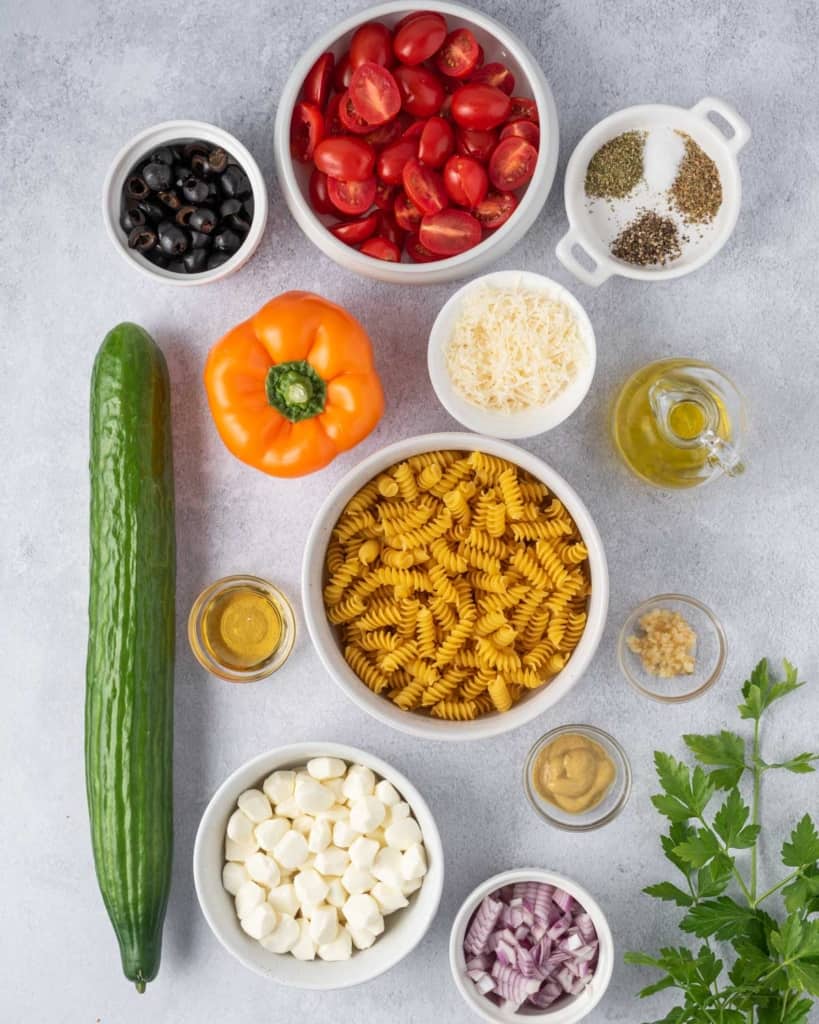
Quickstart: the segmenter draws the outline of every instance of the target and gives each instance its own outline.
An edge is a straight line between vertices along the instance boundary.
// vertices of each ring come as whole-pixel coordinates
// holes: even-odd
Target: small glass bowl
[[[679,703],[698,697],[711,687],[721,675],[726,659],[726,637],[722,625],[710,609],[696,599],[678,594],[663,594],[650,598],[632,612],[622,627],[618,641],[618,661],[623,672],[630,684],[641,694],[662,703]],[[646,671],[643,667],[640,655],[631,651],[627,643],[629,636],[641,634],[639,621],[647,613],[658,608],[678,612],[697,634],[694,673],[664,679]]]
[[[273,584],[257,576],[240,574],[228,576],[217,580],[202,591],[193,604],[188,621],[188,637],[191,648],[198,661],[207,671],[220,678],[232,682],[253,682],[270,676],[284,664],[291,653],[295,640],[296,630],[294,613],[288,598]],[[269,658],[247,670],[235,669],[216,660],[204,642],[203,626],[204,614],[215,597],[237,587],[245,587],[259,591],[271,600],[280,616],[282,631],[280,642]]]
[[[611,822],[624,807],[630,795],[632,780],[630,762],[623,747],[609,734],[593,726],[569,724],[555,728],[538,739],[528,753],[524,767],[524,788],[527,798],[534,809],[547,823],[568,832],[583,832],[593,830]],[[615,778],[601,802],[586,812],[570,813],[545,800],[536,789],[533,779],[533,773],[536,760],[542,749],[559,737],[568,734],[579,734],[599,744],[606,752],[615,766]]]

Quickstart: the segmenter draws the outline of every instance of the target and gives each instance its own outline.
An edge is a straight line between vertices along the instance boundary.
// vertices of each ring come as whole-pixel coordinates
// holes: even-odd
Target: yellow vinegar
[[[723,385],[733,386],[708,364],[688,359],[676,358],[658,361],[641,368],[626,381],[615,401],[612,419],[612,429],[615,446],[628,467],[642,479],[656,486],[671,488],[690,488],[704,483],[725,469],[714,455],[715,444],[720,448],[732,444],[732,426]]]

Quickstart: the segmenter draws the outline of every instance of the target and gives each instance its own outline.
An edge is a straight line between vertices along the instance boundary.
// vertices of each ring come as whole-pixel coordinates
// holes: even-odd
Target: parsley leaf
[[[746,805],[737,789],[732,789],[721,807],[714,817],[714,829],[729,849],[744,849],[752,847],[756,841],[760,829],[759,825],[745,825],[750,815],[750,808]]]
[[[707,735],[685,734],[683,739],[696,758],[703,764],[717,767],[716,771],[710,773],[711,782],[719,789],[729,789],[735,787],[746,768],[745,755],[745,741],[735,733],[724,730],[717,734]]]
[[[782,847],[781,858],[784,865],[796,868],[812,865],[819,859],[819,834],[809,815],[805,814],[791,833],[790,842],[785,842]]]
[[[668,882],[664,882],[649,886],[642,890],[645,894],[664,901],[673,902],[680,907],[689,907],[693,902],[693,897],[676,886]]]
[[[717,899],[704,901],[691,908],[681,921],[680,926],[684,931],[694,934],[701,938],[715,937],[721,940],[731,939],[739,932],[744,931],[753,915],[747,906],[743,907],[726,895]]]
[[[759,719],[764,711],[774,702],[804,685],[804,683],[798,681],[798,674],[796,668],[786,660],[783,661],[786,679],[776,683],[771,682],[767,659],[762,659],[754,669],[749,680],[744,683],[742,691],[745,702],[738,707],[741,717],[747,719]]]
[[[727,854],[720,853],[711,861],[699,870],[697,877],[697,888],[700,898],[705,899],[711,898],[721,895],[727,887],[732,877],[732,861]]]
[[[782,890],[783,897],[786,909],[792,913],[801,910],[807,914],[819,913],[819,867],[806,868],[796,879]]]
[[[785,762],[781,762],[769,767],[782,768],[796,774],[802,774],[811,773],[816,770],[810,762],[819,760],[819,754],[812,754],[808,752],[803,752]]]
[[[674,852],[680,859],[695,868],[702,867],[721,851],[716,837],[709,829],[699,828],[694,836],[675,847]]]

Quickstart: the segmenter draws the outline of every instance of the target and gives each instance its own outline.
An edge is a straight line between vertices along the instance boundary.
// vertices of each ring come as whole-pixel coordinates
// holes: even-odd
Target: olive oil
[[[713,367],[698,361],[677,358],[659,361],[641,368],[626,381],[615,402],[612,425],[615,446],[628,467],[642,479],[656,486],[671,488],[691,488],[706,482],[721,474],[738,475],[744,468],[737,451],[742,415],[742,400],[732,383]]]
[[[253,670],[268,661],[276,652],[282,639],[283,623],[277,606],[266,593],[251,586],[240,584],[216,594],[204,608],[202,618],[202,639],[204,647],[216,662],[233,671]]]

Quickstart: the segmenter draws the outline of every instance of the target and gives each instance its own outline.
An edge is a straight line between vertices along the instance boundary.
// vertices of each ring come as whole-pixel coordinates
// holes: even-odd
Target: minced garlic
[[[661,678],[670,678],[694,672],[695,663],[696,633],[682,615],[669,609],[657,608],[646,613],[638,620],[642,635],[633,635],[627,638],[627,644],[630,650],[639,655],[644,671]]]

